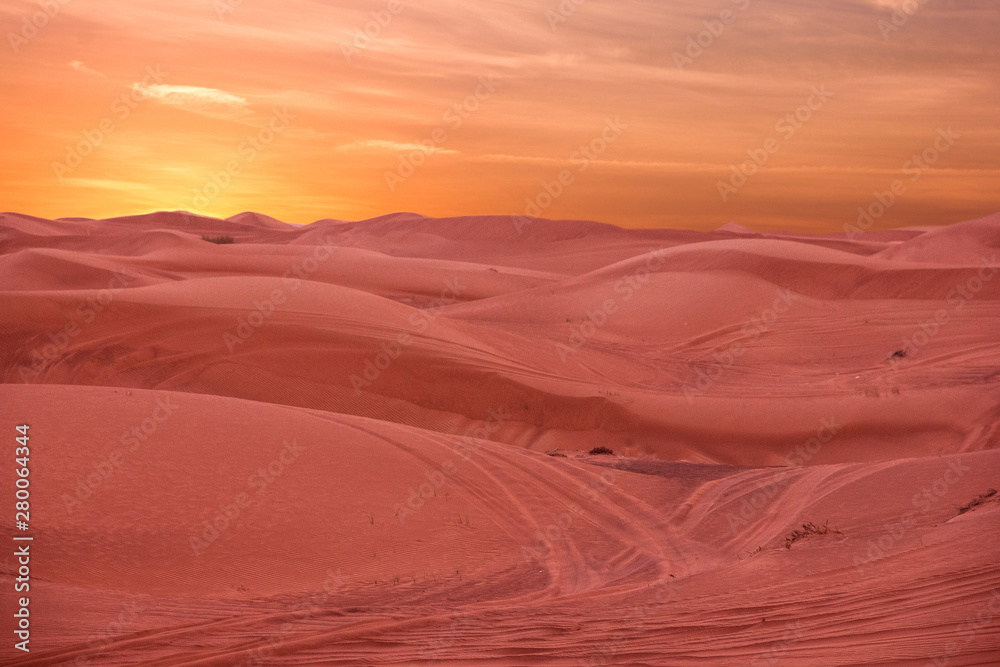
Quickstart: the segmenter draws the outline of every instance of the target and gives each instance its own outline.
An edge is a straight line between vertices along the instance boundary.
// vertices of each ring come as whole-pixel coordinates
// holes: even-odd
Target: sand
[[[360,222],[325,220],[301,227],[249,212],[226,220],[168,212],[107,220],[48,220],[0,213],[0,420],[12,456],[0,472],[11,506],[0,522],[9,541],[14,527],[15,424],[31,425],[31,653],[14,650],[16,556],[2,556],[6,627],[0,663],[43,665],[995,665],[1000,659],[1000,493],[1000,364],[1000,215],[953,225],[822,236],[757,232],[732,224],[715,231],[627,230],[591,222],[489,217],[433,219],[406,212]],[[203,237],[231,236],[232,244],[207,243]]]

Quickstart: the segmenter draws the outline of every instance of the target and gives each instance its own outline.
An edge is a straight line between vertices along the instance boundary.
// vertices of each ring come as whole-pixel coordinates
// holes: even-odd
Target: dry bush
[[[987,492],[982,493],[973,499],[968,503],[958,508],[958,513],[963,514],[986,502],[990,498],[996,495],[997,491],[991,488],[986,491]]]
[[[786,549],[790,549],[792,544],[807,537],[815,535],[817,536],[831,534],[842,534],[838,530],[828,528],[828,520],[823,526],[819,526],[811,522],[807,523],[803,523],[801,529],[797,529],[785,538],[785,545]]]

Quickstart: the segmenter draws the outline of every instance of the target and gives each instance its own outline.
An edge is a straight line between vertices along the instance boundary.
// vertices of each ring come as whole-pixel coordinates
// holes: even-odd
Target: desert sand
[[[492,217],[433,219],[406,212],[358,222],[323,220],[302,227],[248,212],[225,220],[167,212],[126,218],[46,220],[10,213],[0,215],[0,423],[9,455],[0,471],[9,504],[0,520],[8,545],[14,544],[15,424],[31,425],[31,653],[13,649],[15,556],[5,547],[3,665],[1000,665],[1000,508],[1000,434],[1000,215],[953,225],[825,235],[756,232],[732,224],[715,231],[627,230],[591,222]]]

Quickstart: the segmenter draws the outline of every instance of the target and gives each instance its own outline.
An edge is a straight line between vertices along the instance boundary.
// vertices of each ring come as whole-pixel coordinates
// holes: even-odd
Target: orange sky
[[[4,42],[0,48],[2,209],[38,215],[104,217],[163,209],[186,209],[223,217],[248,209],[302,224],[321,218],[359,219],[406,209],[433,216],[493,213],[593,219],[634,227],[663,226],[710,229],[732,221],[752,227],[840,232],[895,184],[898,193],[870,228],[955,222],[1000,210],[1000,7],[995,0],[730,0],[704,1],[508,0],[369,0],[353,2],[306,0],[43,0],[0,0]],[[751,152],[764,164],[745,164],[745,182],[730,169],[751,159]],[[926,150],[934,165],[910,162]]]

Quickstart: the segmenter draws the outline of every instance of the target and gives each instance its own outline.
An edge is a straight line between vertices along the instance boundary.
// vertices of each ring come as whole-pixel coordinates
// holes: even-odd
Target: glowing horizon
[[[165,7],[151,0],[109,3],[11,1],[0,7],[4,35],[2,79],[7,101],[0,113],[7,140],[0,168],[7,188],[0,208],[43,217],[105,217],[178,209],[225,218],[248,209],[298,224],[322,218],[362,219],[403,210],[434,216],[500,214],[595,220],[631,227],[715,228],[732,221],[748,227],[820,232],[840,231],[869,209],[872,229],[957,222],[1000,211],[1000,132],[996,120],[1000,115],[1000,9],[986,1],[969,0],[946,7],[909,0],[850,0],[833,6],[813,0],[726,0],[710,5],[687,0],[656,4],[577,0],[476,4],[379,0],[368,3],[248,0],[184,0]]]

